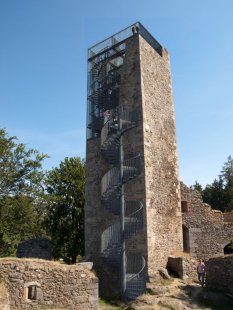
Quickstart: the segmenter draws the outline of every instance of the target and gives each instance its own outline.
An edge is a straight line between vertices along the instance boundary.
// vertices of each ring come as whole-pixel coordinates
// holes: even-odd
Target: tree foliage
[[[85,162],[78,157],[72,157],[70,158],[65,158],[65,160],[61,162],[58,168],[55,168],[48,173],[46,184],[47,185],[48,199],[47,227],[52,239],[54,259],[63,258],[66,262],[71,263],[76,262],[76,257],[84,254],[84,193],[85,171]]]
[[[195,190],[200,192],[201,193],[202,193],[202,189],[203,191],[201,184],[196,181],[195,180],[195,184],[190,187]]]
[[[211,205],[215,209],[225,212],[233,211],[233,160],[231,156],[229,156],[223,166],[220,174],[217,179],[214,180],[212,184],[208,184],[203,190],[200,185],[197,181],[192,188],[193,188],[202,193],[203,201]]]
[[[37,150],[31,149],[27,150],[25,145],[21,143],[17,143],[17,137],[9,137],[5,130],[5,129],[0,128],[0,256],[14,255],[19,242],[45,233],[42,227],[42,212],[39,210],[41,206],[41,195],[43,191],[42,184],[44,176],[42,169],[42,162],[48,155],[40,154]]]

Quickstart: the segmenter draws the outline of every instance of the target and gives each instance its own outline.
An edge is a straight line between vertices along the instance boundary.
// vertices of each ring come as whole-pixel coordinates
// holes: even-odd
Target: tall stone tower
[[[85,238],[86,257],[93,262],[100,281],[100,290],[102,294],[112,296],[121,294],[124,298],[133,299],[145,291],[146,281],[155,275],[159,267],[166,267],[168,255],[174,254],[182,250],[182,228],[180,206],[180,192],[178,174],[177,150],[173,101],[169,57],[167,52],[139,22],[131,26],[90,48],[88,55],[88,94],[87,125],[86,172]]]

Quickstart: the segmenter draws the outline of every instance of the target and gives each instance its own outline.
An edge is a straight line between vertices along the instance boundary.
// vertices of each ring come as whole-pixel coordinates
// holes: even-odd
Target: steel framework
[[[104,208],[117,216],[116,222],[110,226],[102,233],[101,240],[101,255],[105,263],[118,270],[121,275],[121,284],[122,298],[127,299],[134,299],[145,291],[146,283],[146,263],[144,258],[138,253],[130,253],[126,247],[126,240],[134,235],[143,228],[143,203],[140,201],[130,201],[125,199],[124,190],[125,184],[138,177],[141,172],[141,154],[134,154],[127,157],[124,153],[123,137],[126,132],[132,130],[139,124],[138,110],[129,111],[121,106],[119,98],[120,97],[121,79],[120,69],[124,64],[124,59],[126,47],[125,40],[130,36],[139,33],[147,38],[158,52],[161,52],[161,47],[157,41],[150,35],[140,23],[136,23],[117,34],[89,49],[88,76],[88,98],[87,121],[87,139],[91,139],[100,138],[101,144],[101,153],[106,162],[111,165],[111,169],[102,177],[101,184],[101,202]]]

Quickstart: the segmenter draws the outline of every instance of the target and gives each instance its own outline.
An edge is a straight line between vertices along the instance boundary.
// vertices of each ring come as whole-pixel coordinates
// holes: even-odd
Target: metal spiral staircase
[[[109,64],[109,60],[106,54],[106,59],[100,60],[94,64],[89,74],[89,90],[88,101],[91,107],[88,115],[89,121],[88,128],[93,132],[100,133],[102,128],[104,124],[103,119],[103,114],[107,109],[111,109],[115,108],[118,104],[119,95],[120,77],[118,70],[119,68],[113,65],[114,64]]]
[[[141,158],[139,154],[123,154],[123,149],[122,138],[125,133],[138,125],[138,115],[137,111],[126,111],[119,106],[119,99],[121,79],[121,66],[123,66],[126,44],[115,41],[113,46],[102,50],[89,59],[88,96],[87,126],[88,130],[87,139],[101,138],[101,154],[111,168],[103,177],[101,183],[101,201],[103,206],[110,212],[115,215],[118,220],[104,231],[101,238],[101,254],[105,263],[116,269],[121,276],[121,281],[122,297],[129,300],[134,299],[145,291],[146,275],[145,261],[143,257],[137,254],[128,253],[126,246],[126,240],[133,237],[137,232],[143,228],[143,204],[139,201],[131,201],[124,198],[124,188],[125,184],[138,177],[141,172]]]
[[[101,183],[101,197],[102,205],[110,212],[118,216],[118,220],[104,231],[101,238],[101,254],[106,263],[121,271],[121,280],[122,294],[123,298],[131,300],[142,294],[145,290],[146,278],[145,269],[145,261],[143,257],[136,254],[128,253],[125,245],[125,241],[136,234],[139,230],[143,228],[143,204],[139,201],[129,201],[124,199],[124,185],[138,176],[141,172],[141,157],[139,154],[124,160],[122,140],[124,133],[132,129],[138,125],[138,116],[137,111],[127,112],[119,107],[111,111],[111,115],[102,128],[101,133],[101,153],[106,161],[114,166],[103,176]]]

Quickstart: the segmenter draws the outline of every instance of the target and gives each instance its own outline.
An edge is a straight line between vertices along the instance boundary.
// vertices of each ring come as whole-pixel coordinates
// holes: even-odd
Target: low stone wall
[[[8,295],[8,306],[5,305],[6,309],[30,309],[34,308],[38,309],[43,308],[43,309],[55,307],[59,309],[68,309],[72,310],[77,309],[83,310],[98,309],[98,280],[94,273],[85,264],[65,265],[59,263],[40,260],[18,259],[0,259],[0,281],[7,291]]]
[[[169,270],[171,272],[175,274],[181,278],[182,279],[190,279],[195,280],[197,277],[196,267],[197,265],[197,260],[187,256],[169,256],[168,259],[168,263],[167,267]]]
[[[206,263],[206,271],[207,269],[206,278],[206,287],[214,289],[222,290],[229,293],[233,294],[233,255],[226,255],[228,256],[221,257],[217,257],[209,259]]]
[[[233,212],[228,212],[230,213],[223,213],[223,216],[224,222],[233,223]]]

